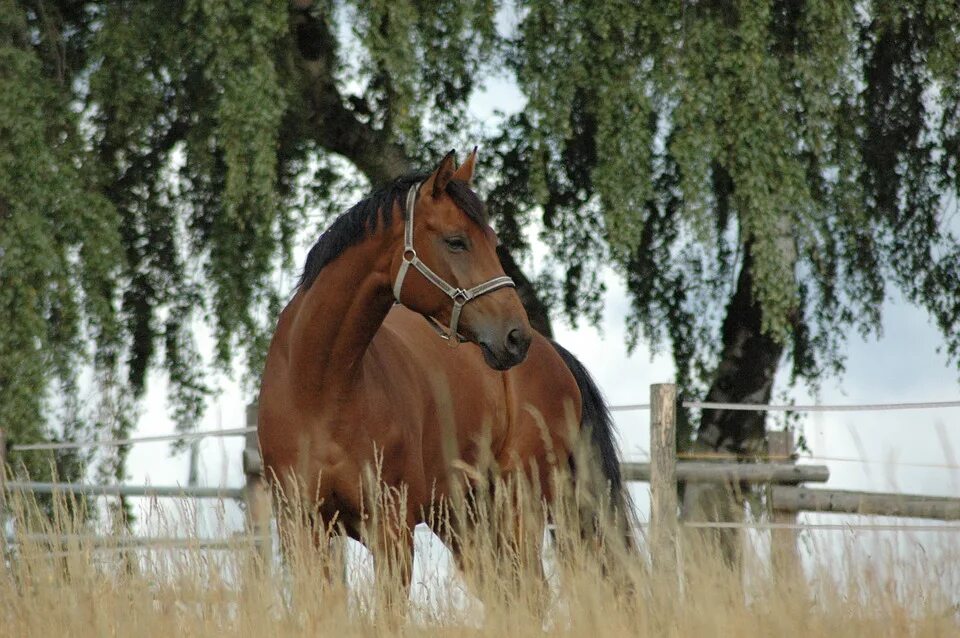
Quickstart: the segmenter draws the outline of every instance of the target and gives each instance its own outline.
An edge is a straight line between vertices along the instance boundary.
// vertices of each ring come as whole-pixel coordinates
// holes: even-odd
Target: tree
[[[365,2],[201,0],[182,2],[93,2],[0,0],[0,322],[9,328],[0,333],[0,419],[13,441],[127,435],[150,368],[161,366],[170,379],[173,411],[180,429],[194,424],[208,394],[204,363],[194,343],[195,330],[205,322],[213,325],[218,366],[226,369],[239,355],[256,375],[282,295],[272,276],[288,262],[296,231],[309,222],[307,209],[335,213],[344,208],[338,192],[351,183],[354,167],[373,184],[395,177],[467,137],[465,102],[498,49],[492,2]],[[74,478],[92,458],[60,455],[54,459],[63,478]],[[48,459],[29,453],[13,458],[36,476],[46,476]],[[107,474],[123,475],[123,451],[118,456],[98,459]],[[523,294],[533,298],[530,285],[505,253]]]
[[[126,433],[150,368],[160,364],[171,379],[173,406],[180,428],[193,423],[207,396],[203,362],[193,342],[196,327],[212,324],[221,368],[240,356],[255,374],[283,295],[272,276],[288,264],[296,233],[315,222],[305,211],[339,212],[355,168],[370,182],[383,181],[475,140],[478,129],[465,112],[471,91],[496,67],[511,69],[529,103],[489,133],[485,190],[503,242],[502,262],[516,281],[534,324],[548,332],[551,310],[595,320],[601,309],[600,264],[612,263],[627,282],[632,301],[631,338],[670,348],[684,390],[714,400],[768,402],[778,366],[789,364],[793,380],[813,383],[843,367],[843,338],[850,330],[875,334],[881,327],[880,305],[891,285],[931,313],[944,333],[948,358],[960,360],[960,248],[941,217],[945,202],[956,190],[960,141],[958,8],[943,0],[852,4],[836,1],[745,3],[726,0],[675,3],[526,1],[514,6],[517,32],[498,33],[494,1],[373,2],[196,0],[178,3],[0,0],[0,319],[12,328],[0,334],[0,422],[16,425],[12,438]],[[750,455],[763,449],[764,415],[710,411],[687,415],[685,438],[701,449]],[[521,230],[539,215],[561,275],[529,278],[517,267],[526,248]],[[88,458],[59,457],[69,474]],[[56,412],[70,424],[64,432],[50,428]],[[92,405],[81,401],[90,385],[99,389]],[[123,455],[103,465],[119,473]]]
[[[843,342],[848,333],[876,334],[881,330],[881,307],[890,286],[930,313],[942,331],[949,360],[960,362],[960,247],[943,214],[957,192],[960,124],[960,12],[955,2],[927,1],[856,3],[830,1],[748,3],[732,1],[559,3],[535,0],[526,2],[511,57],[529,104],[510,139],[521,141],[530,187],[522,197],[543,203],[547,234],[566,258],[577,254],[576,266],[566,270],[564,308],[572,316],[597,297],[575,291],[596,284],[582,274],[609,258],[626,280],[632,300],[631,338],[670,344],[681,388],[714,401],[768,403],[779,365],[789,363],[792,381],[816,382],[843,369]],[[695,430],[689,414],[680,445],[692,440],[694,450],[750,456],[764,450],[764,413],[705,410]]]

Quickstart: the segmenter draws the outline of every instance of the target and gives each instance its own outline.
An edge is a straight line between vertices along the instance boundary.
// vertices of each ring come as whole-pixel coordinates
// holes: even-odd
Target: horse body
[[[495,236],[487,225],[472,191],[462,190],[472,174],[474,155],[455,174],[450,155],[431,176],[395,183],[394,188],[359,204],[339,218],[311,252],[300,287],[281,315],[266,360],[259,402],[259,439],[267,475],[305,510],[357,539],[406,539],[406,552],[411,554],[413,526],[430,520],[434,506],[460,486],[491,470],[526,476],[548,503],[552,498],[552,472],[570,470],[581,423],[582,398],[589,398],[591,437],[614,462],[603,463],[609,484],[618,492],[620,481],[609,418],[596,387],[571,355],[531,329],[515,291],[503,286],[503,272],[495,253]],[[404,511],[380,521],[390,534],[363,534],[371,471],[386,487],[404,491]],[[451,326],[449,338],[459,340],[457,324],[470,342],[452,348],[424,318]],[[423,274],[405,276],[404,261]],[[409,579],[409,555],[398,565]],[[407,194],[406,212],[397,202]],[[482,291],[472,299],[469,288]],[[395,294],[404,305],[394,305]]]
[[[432,504],[447,495],[459,473],[450,462],[455,460],[471,467],[480,465],[486,453],[502,472],[522,471],[549,493],[549,472],[569,457],[573,445],[567,429],[557,427],[545,433],[540,423],[580,423],[580,398],[576,383],[547,339],[536,334],[525,361],[505,372],[490,370],[477,347],[469,343],[452,350],[420,316],[398,305],[391,309],[360,360],[360,371],[354,383],[295,400],[284,392],[273,392],[270,383],[283,375],[266,375],[260,406],[260,438],[265,464],[278,477],[296,478],[300,494],[319,507],[321,518],[330,521],[335,514],[348,533],[358,538],[361,512],[364,506],[362,476],[366,468],[376,468],[385,485],[406,487],[407,525],[427,522]],[[271,347],[269,370],[281,367],[275,353],[290,348],[282,321]],[[562,374],[536,374],[536,370],[558,370]]]

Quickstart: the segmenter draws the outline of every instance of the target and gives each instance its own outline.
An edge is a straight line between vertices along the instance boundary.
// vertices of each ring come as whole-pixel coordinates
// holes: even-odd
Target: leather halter
[[[422,184],[421,182],[412,186],[408,192],[406,200],[406,214],[402,260],[393,288],[395,298],[398,303],[402,303],[400,298],[405,277],[411,265],[429,281],[450,297],[453,303],[448,334],[444,334],[434,320],[433,322],[441,337],[448,340],[451,347],[457,346],[461,340],[466,340],[456,331],[463,306],[471,300],[504,287],[516,287],[514,281],[509,276],[500,276],[468,289],[454,287],[444,280],[419,259],[413,244],[414,212],[418,190]]]

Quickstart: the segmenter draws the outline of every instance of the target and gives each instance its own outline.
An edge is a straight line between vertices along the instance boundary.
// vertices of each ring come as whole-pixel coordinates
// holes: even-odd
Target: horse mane
[[[412,173],[400,177],[376,190],[335,219],[328,229],[323,232],[308,253],[303,271],[298,283],[298,288],[308,289],[324,267],[348,248],[376,232],[381,218],[386,228],[391,224],[394,204],[399,203],[402,216],[406,220],[405,197],[412,186],[427,179],[431,173]],[[481,200],[465,181],[453,179],[448,182],[445,192],[471,220],[483,227],[488,223],[487,213]]]

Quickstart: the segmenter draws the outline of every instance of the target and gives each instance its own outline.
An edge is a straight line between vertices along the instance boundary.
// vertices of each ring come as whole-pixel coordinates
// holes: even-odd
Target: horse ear
[[[461,166],[457,170],[454,175],[454,179],[461,180],[471,185],[477,157],[477,146],[475,146],[472,152]]]
[[[456,170],[455,154],[455,150],[451,150],[441,161],[438,167],[425,182],[423,190],[432,194],[433,197],[439,197],[446,189],[447,185],[454,175]]]

